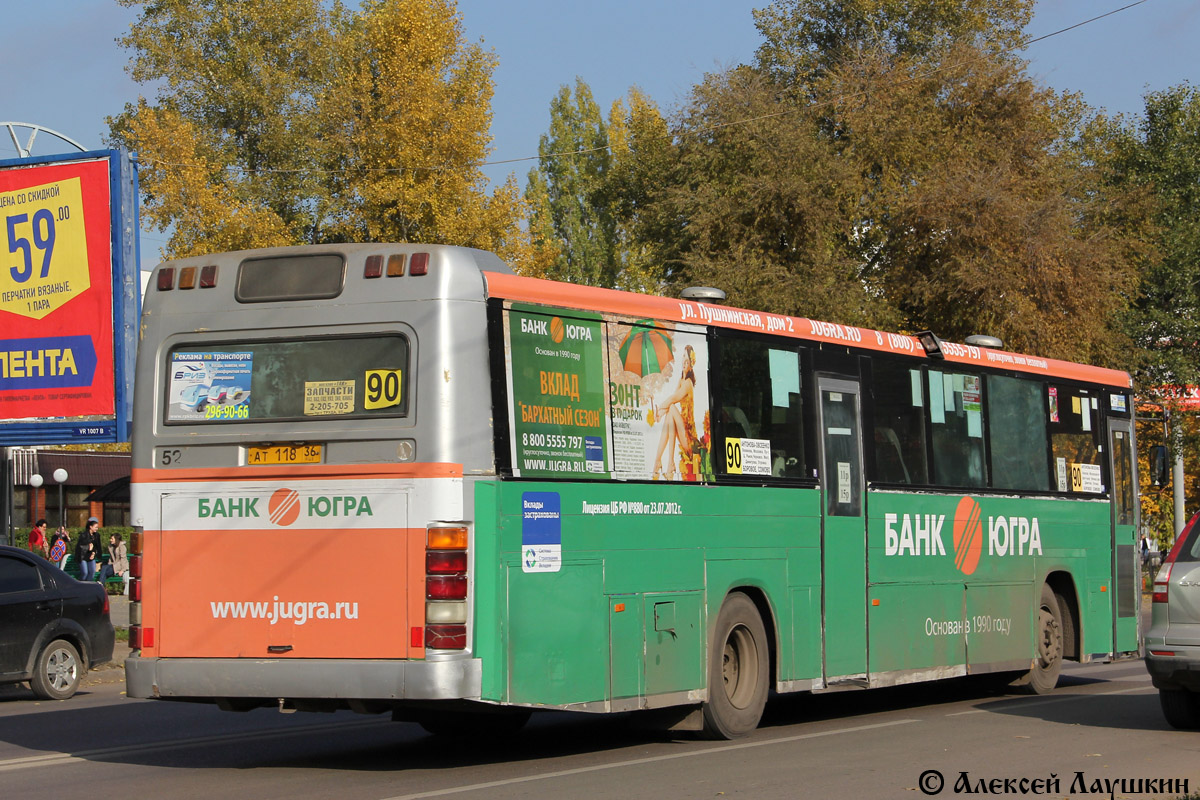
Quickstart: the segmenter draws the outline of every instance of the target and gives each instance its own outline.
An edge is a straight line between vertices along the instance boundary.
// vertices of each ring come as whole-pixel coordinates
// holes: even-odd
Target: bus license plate
[[[316,445],[247,447],[247,464],[252,466],[257,465],[302,464],[320,463],[322,459],[323,445]]]

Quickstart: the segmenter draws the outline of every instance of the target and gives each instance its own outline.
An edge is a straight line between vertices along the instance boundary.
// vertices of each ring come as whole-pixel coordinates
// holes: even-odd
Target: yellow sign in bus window
[[[364,401],[364,409],[369,410],[387,408],[400,405],[402,397],[402,370],[370,370],[365,372],[365,383],[366,389]]]
[[[304,415],[333,415],[353,413],[355,398],[355,382],[351,380],[340,380],[338,381],[306,381],[304,385]]]

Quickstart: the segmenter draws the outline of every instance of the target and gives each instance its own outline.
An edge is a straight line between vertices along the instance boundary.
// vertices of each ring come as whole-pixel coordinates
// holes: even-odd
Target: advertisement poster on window
[[[215,420],[245,419],[249,417],[253,363],[253,352],[175,352],[172,357],[170,366],[171,372],[168,383],[168,422],[195,422]]]
[[[607,352],[609,365],[614,471],[623,477],[675,481],[700,481],[712,478],[711,439],[711,415],[708,403],[708,352],[704,334],[657,327],[648,321],[632,324],[608,324]]]
[[[529,477],[598,478],[609,477],[606,390],[604,379],[604,346],[602,321],[576,313],[559,315],[548,309],[529,310],[514,306],[507,314],[506,328],[510,408],[513,435],[512,450],[514,474]]]

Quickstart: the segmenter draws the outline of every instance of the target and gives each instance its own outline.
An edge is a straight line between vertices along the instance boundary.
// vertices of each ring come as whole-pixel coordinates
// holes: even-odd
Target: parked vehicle
[[[109,614],[109,601],[102,584],[78,582],[40,556],[14,547],[0,546],[0,683],[28,682],[38,698],[61,700],[74,695],[87,670],[112,659],[114,631]]]
[[[1179,729],[1200,729],[1200,521],[1198,513],[1189,521],[1164,561],[1154,580],[1151,626],[1145,637],[1145,662],[1155,687],[1159,689],[1161,706],[1168,723]]]

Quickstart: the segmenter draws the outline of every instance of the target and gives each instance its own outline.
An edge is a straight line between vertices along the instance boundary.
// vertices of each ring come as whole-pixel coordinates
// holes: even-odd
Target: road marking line
[[[1014,706],[1022,708],[1033,707],[1079,699],[1112,695],[1156,691],[1151,687],[1140,686],[1131,688],[1105,692],[1081,694],[1061,696],[1039,700],[1026,701],[1019,698],[1015,698],[1005,703],[1004,707]],[[994,708],[976,709],[944,715],[948,717],[987,713],[994,713],[998,710]]]
[[[157,753],[205,745],[296,736],[326,731],[388,725],[391,720],[370,720],[345,723],[329,723],[272,731],[251,731],[234,734],[223,734],[168,742],[139,744],[67,753],[58,752],[17,758],[0,761],[0,772],[9,772],[38,767],[53,766],[96,759],[110,758],[133,754]]]
[[[385,800],[417,800],[421,798],[435,797],[570,776],[605,770],[635,766],[691,757],[702,756],[841,734],[852,733],[918,722],[918,719],[903,719],[895,721],[765,740],[712,747],[684,753],[676,753],[606,764],[562,770],[515,778],[480,783],[391,797]]]

